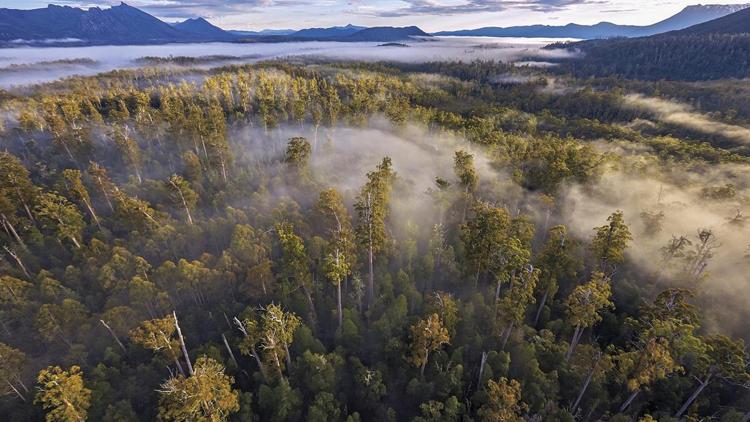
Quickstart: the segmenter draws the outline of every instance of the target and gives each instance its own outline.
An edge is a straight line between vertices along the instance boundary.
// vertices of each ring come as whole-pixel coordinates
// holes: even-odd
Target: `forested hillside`
[[[602,81],[563,79],[491,62],[418,64],[286,63],[281,61],[209,70],[145,68],[83,77],[1,93],[2,127],[0,165],[0,380],[4,382],[0,413],[14,421],[402,421],[747,421],[750,414],[748,359],[748,225],[742,211],[750,199],[750,169],[745,128],[750,119],[740,95],[728,105],[709,101],[722,87],[693,88],[680,112],[712,123],[697,128],[646,105],[657,88]]]

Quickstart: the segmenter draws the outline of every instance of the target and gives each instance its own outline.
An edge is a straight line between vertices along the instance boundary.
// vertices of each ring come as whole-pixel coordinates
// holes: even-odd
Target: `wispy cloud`
[[[463,0],[458,2],[438,0],[403,0],[407,5],[403,7],[380,11],[379,16],[388,17],[418,15],[454,15],[474,13],[499,12],[511,9],[525,9],[540,12],[552,12],[566,9],[572,6],[593,3],[599,4],[606,3],[605,0]]]

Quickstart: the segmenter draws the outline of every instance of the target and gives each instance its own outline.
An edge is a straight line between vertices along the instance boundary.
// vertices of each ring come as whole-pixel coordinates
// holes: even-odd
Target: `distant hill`
[[[64,6],[50,5],[46,8],[29,10],[0,9],[0,41],[32,40],[49,42],[53,40],[72,39],[93,43],[153,43],[186,40],[196,37],[184,33],[170,25],[140,10],[123,3],[108,9],[92,8],[86,10]]]
[[[216,26],[215,26],[203,18],[195,18],[174,24],[173,27],[184,33],[193,35],[199,38],[207,40],[227,41],[237,38],[237,36]]]
[[[340,26],[325,28],[312,28],[300,30],[292,33],[291,36],[301,38],[312,38],[316,39],[329,38],[337,38],[352,35],[362,30],[366,29],[365,27],[357,26],[350,24],[346,26]]]
[[[735,13],[681,30],[639,38],[622,38],[603,40],[591,40],[574,43],[552,45],[547,48],[565,48],[580,53],[577,58],[560,60],[558,70],[565,73],[570,73],[578,77],[608,77],[613,76],[632,79],[653,80],[710,80],[728,78],[746,78],[750,76],[750,9],[743,9]]]
[[[412,39],[414,37],[431,37],[431,35],[426,33],[416,26],[411,26],[407,27],[374,27],[361,30],[345,37],[341,37],[340,41],[355,42],[392,42]]]
[[[603,22],[593,25],[588,25],[570,24],[562,26],[536,25],[509,27],[505,28],[499,27],[488,27],[471,30],[450,31],[438,32],[432,35],[445,36],[473,36],[506,37],[549,38],[572,38],[587,39],[606,38],[616,36],[626,36],[639,28],[636,26],[628,26],[618,25],[607,22]]]
[[[292,34],[298,31],[291,29],[266,29],[259,31],[253,31],[231,30],[226,31],[232,34],[243,37],[252,36],[281,36],[288,35]]]
[[[348,35],[329,35],[339,33],[337,30],[329,31],[333,28],[321,28],[298,31],[289,35],[271,36],[252,36],[244,38],[238,42],[251,43],[272,43],[285,42],[318,41],[353,42],[393,42],[409,40],[415,37],[433,37],[414,25],[408,27],[378,27],[359,29],[353,32],[347,29]],[[346,28],[358,28],[350,25],[347,27],[338,27],[339,29]],[[304,31],[302,37],[298,34]]]
[[[692,35],[723,34],[746,34],[750,33],[750,9],[745,9],[735,13],[707,22],[700,24],[678,31],[672,32],[668,34],[673,36]]]
[[[433,35],[446,36],[474,36],[507,37],[554,38],[566,38],[595,39],[619,37],[636,37],[647,36],[687,28],[691,26],[716,19],[750,7],[750,4],[738,4],[734,5],[698,5],[688,6],[672,17],[648,26],[619,25],[608,22],[603,22],[593,25],[570,24],[562,26],[536,25],[509,27],[487,27],[470,30],[448,31],[438,32]]]

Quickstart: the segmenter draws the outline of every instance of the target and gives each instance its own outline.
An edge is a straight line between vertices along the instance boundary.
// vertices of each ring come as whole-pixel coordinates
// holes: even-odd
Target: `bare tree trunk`
[[[632,393],[624,403],[620,406],[619,411],[621,413],[627,410],[627,409],[631,404],[632,402],[637,396],[640,392],[640,388],[636,389]]]
[[[231,359],[235,365],[235,366],[239,367],[238,363],[232,350],[227,340],[225,335],[222,333],[222,339],[225,346],[229,354]]]
[[[682,406],[677,412],[674,417],[680,419],[682,416],[697,398],[701,393],[708,385],[713,376],[713,372],[709,372],[709,373],[705,380],[700,383],[698,387]]]
[[[565,358],[565,362],[569,361],[580,339],[581,334],[583,330],[580,324],[577,324],[572,338],[567,352]]]
[[[23,402],[27,402],[25,398],[20,392],[10,381],[6,379],[6,382],[8,385]]]
[[[548,298],[549,292],[549,286],[545,291],[544,295],[541,299],[535,316],[534,321],[532,326],[535,327],[537,326],[541,313],[542,312]]]
[[[425,369],[429,359],[429,350],[426,350],[426,354],[425,359],[421,366],[420,371],[420,373],[421,377],[425,377],[424,376]]]
[[[291,370],[291,355],[288,348],[288,346],[285,342],[284,347],[286,353],[286,357],[287,369],[290,370]]]
[[[122,350],[127,353],[127,351],[125,347],[118,337],[111,328],[105,321],[100,319],[100,321],[102,324],[108,331]]]
[[[572,413],[575,413],[589,385],[592,379],[598,365],[602,357],[602,353],[600,351],[597,355],[597,359],[591,368],[583,385],[571,409]]]
[[[180,187],[170,179],[169,181],[172,186],[177,192],[180,198],[186,213],[188,222],[189,225],[193,225],[193,222],[191,214],[188,205]]]
[[[178,370],[183,377],[186,376],[186,375],[182,366],[179,361],[178,357],[176,355],[174,358],[174,362]],[[171,373],[171,370],[170,371]]]
[[[342,300],[341,284],[340,280],[337,284],[337,298],[338,320],[338,325],[339,329],[342,329],[343,321]]]
[[[369,270],[368,279],[368,287],[367,294],[368,298],[367,303],[367,308],[370,309],[374,301],[374,277],[373,254],[373,246],[371,241],[370,243],[368,254],[368,266]]]
[[[92,217],[92,218],[97,226],[101,231],[102,227],[99,220],[97,215],[94,210],[92,206],[89,202],[88,200],[83,200],[84,204]]]
[[[305,284],[302,284],[302,287],[307,299],[310,311],[309,310],[310,315],[309,316],[311,320],[310,324],[314,331],[317,324],[317,315],[312,297],[311,292]]]
[[[192,376],[194,373],[191,361],[187,351],[183,336],[177,319],[175,310],[173,314],[175,325],[180,343],[181,349],[188,368],[189,375]]]
[[[28,249],[26,245],[20,237],[14,227],[4,214],[0,214],[0,217],[2,217],[2,221],[4,226],[8,229],[16,241],[20,244],[23,249],[28,251]]]
[[[504,349],[511,334],[514,328],[515,323],[513,321],[505,330],[501,346],[501,350],[503,350]]]
[[[31,276],[24,265],[20,258],[17,254],[6,246],[3,246],[4,250],[14,259],[24,274],[27,278],[31,278]]]
[[[480,366],[479,373],[477,381],[477,390],[481,389],[482,383],[482,379],[487,357],[487,352],[483,351]]]

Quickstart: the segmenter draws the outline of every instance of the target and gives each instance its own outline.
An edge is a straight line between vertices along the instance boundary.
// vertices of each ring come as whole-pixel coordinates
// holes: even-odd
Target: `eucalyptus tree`
[[[374,256],[384,248],[387,241],[386,219],[389,211],[390,194],[395,173],[392,168],[392,163],[390,157],[385,157],[375,170],[367,175],[368,180],[361,190],[354,207],[358,214],[359,220],[355,232],[358,243],[366,250],[368,269],[367,302],[368,308],[372,306],[374,301]]]

